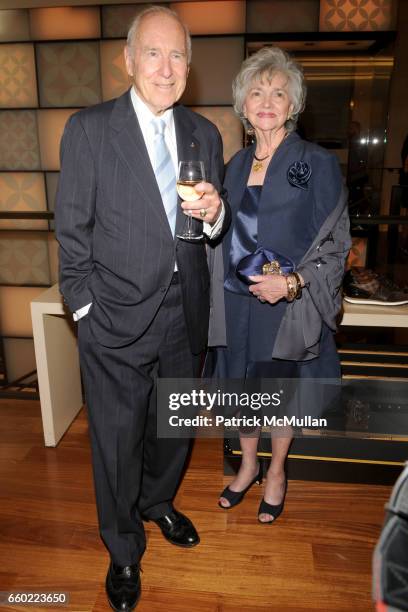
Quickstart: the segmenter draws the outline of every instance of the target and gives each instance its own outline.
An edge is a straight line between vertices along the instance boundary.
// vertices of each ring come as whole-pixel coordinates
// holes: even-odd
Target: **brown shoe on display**
[[[343,284],[344,298],[348,303],[387,306],[396,306],[408,304],[408,292],[406,288],[402,288],[386,277],[368,269],[353,267],[346,273]]]

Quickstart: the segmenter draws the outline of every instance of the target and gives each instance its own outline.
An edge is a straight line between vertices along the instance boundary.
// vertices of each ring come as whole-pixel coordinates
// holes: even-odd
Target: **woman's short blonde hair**
[[[290,119],[286,122],[286,128],[289,132],[295,130],[299,114],[303,111],[305,105],[306,93],[303,71],[299,64],[284,51],[277,47],[264,47],[244,61],[238,74],[235,78],[232,84],[234,104],[234,109],[243,122],[245,127],[250,127],[249,122],[245,118],[243,114],[243,108],[248,91],[252,85],[266,74],[269,78],[277,73],[281,73],[287,78],[288,84],[288,93],[293,108]]]

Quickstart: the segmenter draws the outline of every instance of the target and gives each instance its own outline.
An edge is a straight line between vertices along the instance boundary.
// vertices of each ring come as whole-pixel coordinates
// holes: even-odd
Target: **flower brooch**
[[[287,178],[289,183],[294,186],[306,190],[307,188],[307,184],[312,174],[312,171],[309,165],[305,162],[301,161],[297,161],[292,164],[289,168],[287,172]]]

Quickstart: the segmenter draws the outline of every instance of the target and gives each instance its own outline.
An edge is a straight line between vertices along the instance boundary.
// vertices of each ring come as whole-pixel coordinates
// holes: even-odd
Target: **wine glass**
[[[196,192],[195,185],[205,180],[205,171],[203,161],[180,161],[179,163],[177,183],[177,191],[181,199],[188,202],[198,201],[203,196],[203,192]],[[177,235],[178,238],[185,240],[199,240],[203,238],[203,233],[198,234],[192,227],[192,213],[189,212],[185,227],[182,233]]]

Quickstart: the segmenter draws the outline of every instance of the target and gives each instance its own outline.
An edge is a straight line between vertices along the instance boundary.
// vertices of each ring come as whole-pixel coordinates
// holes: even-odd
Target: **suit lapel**
[[[140,127],[130,97],[130,90],[116,100],[110,119],[112,145],[119,156],[127,166],[145,196],[145,201],[151,205],[151,209],[159,221],[172,237],[167,217],[155,176]]]

